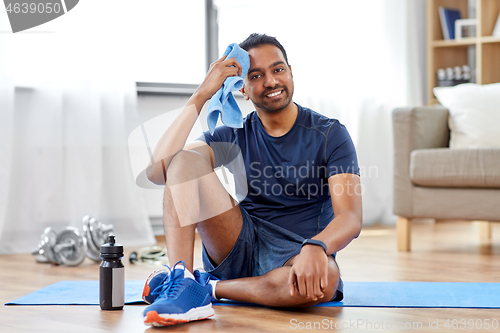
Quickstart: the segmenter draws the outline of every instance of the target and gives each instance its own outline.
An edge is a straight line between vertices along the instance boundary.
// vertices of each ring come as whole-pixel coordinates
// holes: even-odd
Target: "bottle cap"
[[[115,242],[115,235],[109,235],[108,239],[108,243],[102,244],[101,247],[101,257],[104,258],[118,258],[123,257],[124,253],[123,245],[116,243]]]

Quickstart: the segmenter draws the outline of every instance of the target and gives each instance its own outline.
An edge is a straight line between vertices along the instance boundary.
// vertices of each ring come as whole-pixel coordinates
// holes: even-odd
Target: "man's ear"
[[[293,74],[291,65],[288,65],[289,67],[290,72],[293,78]]]
[[[242,94],[246,100],[249,100],[249,96],[247,94],[245,89],[245,85],[243,85],[243,87],[239,90]]]

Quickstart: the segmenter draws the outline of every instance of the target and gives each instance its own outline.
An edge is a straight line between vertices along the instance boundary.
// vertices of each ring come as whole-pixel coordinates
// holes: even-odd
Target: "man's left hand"
[[[328,267],[329,265],[328,258],[323,249],[324,248],[314,245],[305,245],[291,267],[288,284],[289,283],[291,297],[298,294],[314,301],[324,297],[324,293],[323,291],[328,285]]]

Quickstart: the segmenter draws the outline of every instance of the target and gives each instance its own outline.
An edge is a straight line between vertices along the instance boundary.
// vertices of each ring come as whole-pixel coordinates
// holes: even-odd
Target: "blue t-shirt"
[[[231,128],[224,126],[217,127],[213,135],[207,131],[199,139],[210,145],[215,154],[215,167],[224,166],[233,174],[235,179],[236,195],[239,203],[249,214],[276,224],[306,238],[313,237],[323,230],[334,217],[328,183],[328,177],[345,172],[360,175],[355,148],[346,128],[338,120],[328,118],[307,108],[298,105],[297,119],[289,132],[279,137],[270,136],[265,130],[256,112],[250,113],[244,120],[243,128]]]

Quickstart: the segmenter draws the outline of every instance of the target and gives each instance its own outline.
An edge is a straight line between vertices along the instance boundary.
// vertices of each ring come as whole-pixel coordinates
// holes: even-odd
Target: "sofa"
[[[443,220],[461,220],[480,221],[482,238],[491,238],[491,222],[500,222],[500,148],[466,148],[458,149],[450,148],[450,114],[447,108],[438,105],[409,108],[400,108],[393,111],[392,116],[394,139],[394,214],[398,216],[397,225],[397,242],[399,251],[411,251],[411,228],[412,218],[429,218]],[[497,122],[498,130],[500,132],[500,126]]]

